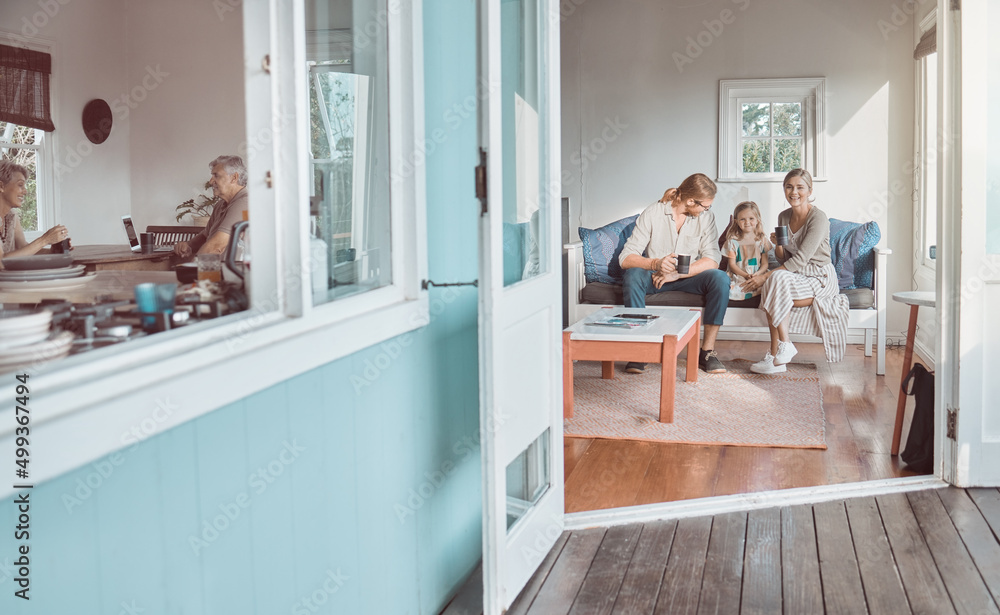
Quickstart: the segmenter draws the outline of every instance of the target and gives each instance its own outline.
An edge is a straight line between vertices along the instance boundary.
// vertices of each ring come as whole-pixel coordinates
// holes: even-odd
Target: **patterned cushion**
[[[633,232],[638,214],[611,223],[597,229],[579,228],[579,235],[583,243],[583,253],[585,278],[588,283],[599,282],[610,284],[623,284],[623,272],[618,261],[619,256],[627,240]]]
[[[840,289],[874,288],[874,272],[875,258],[874,249],[881,237],[878,225],[873,221],[862,224],[830,218],[830,233],[831,259],[837,272]]]

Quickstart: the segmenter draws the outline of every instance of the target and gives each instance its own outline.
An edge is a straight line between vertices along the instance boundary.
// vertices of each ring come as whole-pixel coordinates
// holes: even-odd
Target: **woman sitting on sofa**
[[[787,364],[797,352],[788,333],[807,334],[822,338],[828,362],[840,361],[844,357],[849,310],[848,299],[839,292],[838,277],[831,260],[829,218],[824,212],[810,202],[812,191],[812,177],[805,169],[794,169],[785,176],[782,187],[789,207],[778,215],[778,226],[789,226],[788,245],[776,247],[775,252],[780,266],[748,281],[748,292],[761,288],[761,308],[767,316],[770,330],[771,346],[763,359],[750,367],[754,373],[769,374],[784,372]],[[776,236],[771,234],[771,242],[776,245]]]

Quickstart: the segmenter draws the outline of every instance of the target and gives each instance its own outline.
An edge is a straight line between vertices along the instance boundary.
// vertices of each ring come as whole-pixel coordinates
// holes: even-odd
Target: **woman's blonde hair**
[[[762,225],[762,217],[757,204],[752,201],[745,201],[738,204],[734,211],[732,220],[726,232],[725,239],[725,243],[728,243],[731,239],[742,240],[744,234],[738,223],[738,219],[741,212],[750,209],[757,219],[758,223],[754,237],[756,241],[763,241],[765,234]]]
[[[23,166],[8,160],[0,160],[0,184],[5,186],[13,180],[14,173],[21,173],[25,179],[29,178],[28,170]]]
[[[673,201],[674,199],[685,200],[691,198],[696,200],[705,199],[714,199],[717,192],[716,184],[708,177],[700,172],[687,177],[677,188],[670,188],[664,195],[665,202]]]
[[[811,174],[806,170],[802,168],[796,168],[787,173],[782,182],[782,186],[790,180],[796,177],[801,177],[807,185],[811,192],[813,188],[813,180]],[[815,198],[810,196],[809,201],[812,202]]]

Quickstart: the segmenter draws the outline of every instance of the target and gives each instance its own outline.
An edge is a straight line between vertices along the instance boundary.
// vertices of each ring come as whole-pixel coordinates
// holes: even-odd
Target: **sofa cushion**
[[[874,297],[874,292],[869,288],[855,288],[853,289],[842,289],[839,293],[848,297],[850,309],[867,309],[874,308],[875,304]]]
[[[874,270],[875,260],[874,249],[881,237],[878,225],[873,221],[862,224],[830,218],[830,234],[831,260],[837,272],[839,285],[842,290],[862,288],[870,289],[874,288]]]
[[[620,284],[598,283],[586,283],[580,294],[580,304],[624,305],[623,290]],[[704,307],[703,296],[689,293],[674,291],[647,295],[647,306]],[[850,309],[865,309],[874,307],[874,292],[866,287],[857,289],[841,290],[841,294],[847,296]],[[742,301],[729,301],[728,307],[758,308],[760,303],[760,297],[756,296],[748,300]]]
[[[583,243],[583,254],[585,279],[589,283],[597,282],[609,284],[622,284],[624,275],[618,261],[621,252],[627,240],[632,234],[638,215],[621,219],[596,229],[579,228],[579,235]]]
[[[598,283],[586,283],[580,294],[580,304],[624,305],[623,289],[620,284]],[[646,296],[647,306],[704,307],[704,296],[695,294],[676,291],[669,291]],[[729,301],[729,307],[741,307],[758,308],[761,298],[758,296],[744,301]]]

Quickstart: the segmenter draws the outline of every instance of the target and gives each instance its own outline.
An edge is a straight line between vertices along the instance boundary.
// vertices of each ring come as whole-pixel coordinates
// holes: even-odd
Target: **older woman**
[[[69,237],[66,227],[59,225],[54,226],[38,238],[30,242],[26,240],[18,214],[27,193],[26,185],[28,172],[25,167],[6,160],[0,162],[0,257],[25,256],[36,254],[42,248],[61,241]]]
[[[794,169],[787,174],[783,182],[784,195],[790,207],[779,214],[778,225],[790,227],[789,245],[776,247],[775,252],[780,266],[761,275],[751,277],[746,284],[752,289],[761,288],[760,308],[766,313],[770,329],[771,347],[763,359],[750,367],[754,373],[769,374],[784,372],[787,364],[797,352],[789,337],[789,332],[822,337],[827,360],[831,362],[840,361],[844,356],[849,309],[847,298],[839,293],[838,276],[831,262],[829,220],[826,214],[811,203],[812,177],[805,169]],[[776,238],[771,234],[772,245]]]

